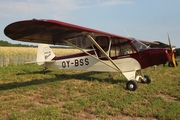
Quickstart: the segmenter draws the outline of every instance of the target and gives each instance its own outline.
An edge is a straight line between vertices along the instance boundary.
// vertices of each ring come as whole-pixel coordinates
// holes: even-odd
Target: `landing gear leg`
[[[143,83],[150,84],[151,82],[151,80],[149,76],[145,75],[142,75],[144,74],[140,71],[142,70],[138,70],[136,71],[135,72],[135,76],[134,76],[130,78],[129,76],[130,79],[126,78],[129,80],[126,84],[126,89],[131,91],[135,91],[138,87],[138,83],[137,83],[139,80]],[[134,79],[132,78],[134,77]]]
[[[150,84],[151,82],[151,78],[147,75],[142,75],[144,74],[140,71],[142,70],[138,71],[136,71],[136,80],[139,81],[140,79],[141,83],[145,83]]]

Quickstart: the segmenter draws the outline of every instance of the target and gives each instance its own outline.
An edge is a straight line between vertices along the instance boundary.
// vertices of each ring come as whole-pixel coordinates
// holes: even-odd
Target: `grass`
[[[173,68],[158,66],[156,70],[152,68],[143,69],[143,73],[149,75],[152,80],[151,84],[145,84],[139,83],[139,88],[134,92],[128,91],[125,89],[126,79],[122,76],[117,75],[117,73],[107,73],[93,72],[79,71],[57,70],[49,69],[45,75],[42,72],[42,68],[34,64],[25,64],[27,65],[7,66],[1,67],[0,72],[0,119],[18,120],[31,119],[49,119],[53,120],[62,119],[74,120],[79,119],[120,119],[124,118],[145,119],[164,119],[172,120],[180,118],[180,67]]]

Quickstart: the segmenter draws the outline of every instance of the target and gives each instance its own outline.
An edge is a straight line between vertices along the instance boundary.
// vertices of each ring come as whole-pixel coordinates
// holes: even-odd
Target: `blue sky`
[[[143,40],[152,41],[160,41],[168,44],[167,33],[169,33],[171,39],[171,43],[177,47],[180,47],[180,0],[0,0],[0,40],[5,40],[12,43],[20,43],[7,38],[4,34],[4,28],[9,24],[21,20],[34,19],[32,18],[41,19],[51,19],[58,20],[78,25],[95,29],[119,35],[128,37],[128,33],[132,37]]]

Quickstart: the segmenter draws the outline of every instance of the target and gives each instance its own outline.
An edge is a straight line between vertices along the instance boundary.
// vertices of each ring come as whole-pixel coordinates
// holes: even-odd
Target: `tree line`
[[[0,46],[13,47],[38,47],[33,45],[19,44],[13,44],[6,41],[0,40]]]

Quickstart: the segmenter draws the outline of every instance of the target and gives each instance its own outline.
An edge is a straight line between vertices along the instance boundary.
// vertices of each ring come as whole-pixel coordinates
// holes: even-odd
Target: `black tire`
[[[178,66],[178,62],[176,60],[176,66]]]
[[[174,65],[172,61],[169,61],[168,64],[169,67],[174,67]],[[175,60],[176,66],[178,66],[178,62],[176,61]]]
[[[145,80],[141,80],[142,83],[150,84],[151,82],[151,80],[149,76],[146,75],[144,76]]]
[[[174,66],[172,61],[169,61],[168,64],[169,67],[173,67]]]
[[[131,91],[135,91],[138,87],[137,81],[133,80],[131,80],[127,82],[126,85],[126,89]]]

